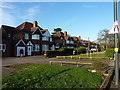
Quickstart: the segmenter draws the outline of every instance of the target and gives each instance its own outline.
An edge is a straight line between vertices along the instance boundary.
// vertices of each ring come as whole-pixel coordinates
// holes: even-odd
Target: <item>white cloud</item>
[[[15,7],[14,6],[4,2],[3,1],[0,5],[0,8],[3,8],[1,9],[5,8],[10,9],[14,9]]]
[[[13,16],[14,15],[9,12],[16,7],[14,7],[14,6],[4,2],[5,3],[0,4],[0,26],[4,24],[5,25],[9,25],[14,26],[15,24],[15,17]]]
[[[38,15],[37,14],[40,10],[40,6],[35,6],[31,7],[25,10],[25,16],[22,16],[22,19],[27,20],[31,20],[35,17],[34,16]]]
[[[1,18],[0,19],[2,22],[2,24],[11,26],[15,26],[15,17],[11,14],[5,11],[2,11],[2,15],[0,17],[3,17]]]

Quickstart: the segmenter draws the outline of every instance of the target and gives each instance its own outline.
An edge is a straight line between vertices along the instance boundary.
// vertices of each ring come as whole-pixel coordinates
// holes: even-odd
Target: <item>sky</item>
[[[74,36],[81,36],[81,38],[87,40],[88,38],[92,41],[96,40],[98,36],[99,31],[105,29],[110,29],[113,23],[114,16],[113,11],[113,2],[2,2],[1,6],[0,4],[2,14],[0,14],[0,19],[2,20],[2,24],[10,26],[15,27],[27,21],[28,22],[34,22],[35,20],[38,21],[38,25],[44,29],[48,29],[51,34],[55,28],[62,28],[62,32],[67,31],[69,35]]]

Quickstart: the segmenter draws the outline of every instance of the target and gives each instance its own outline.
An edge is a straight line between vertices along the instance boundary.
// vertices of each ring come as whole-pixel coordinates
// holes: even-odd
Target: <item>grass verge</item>
[[[84,68],[70,67],[64,67],[51,65],[39,64],[29,64],[25,65],[15,66],[16,69],[22,71],[16,74],[11,76],[9,76],[3,77],[3,88],[35,88],[96,88],[100,85],[101,81],[101,75],[96,73],[92,73],[88,72],[88,68]]]

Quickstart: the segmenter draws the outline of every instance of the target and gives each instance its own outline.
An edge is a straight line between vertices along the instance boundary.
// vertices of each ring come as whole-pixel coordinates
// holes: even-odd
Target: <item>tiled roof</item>
[[[47,31],[49,31],[44,29],[39,31],[43,32],[41,33],[43,34]]]
[[[27,22],[25,22],[20,25],[16,27],[16,29],[20,30],[33,31],[37,29],[35,28],[40,28],[41,30],[43,29],[39,26],[35,27],[33,27],[33,23]]]

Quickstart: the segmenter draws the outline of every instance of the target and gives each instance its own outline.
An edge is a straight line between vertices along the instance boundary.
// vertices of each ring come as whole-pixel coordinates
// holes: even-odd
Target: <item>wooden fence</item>
[[[64,63],[65,64],[76,64],[77,67],[79,67],[79,65],[92,65],[92,63],[86,63],[76,62],[72,62],[60,61],[50,61],[50,65],[52,65],[52,63],[60,63],[62,67]]]

